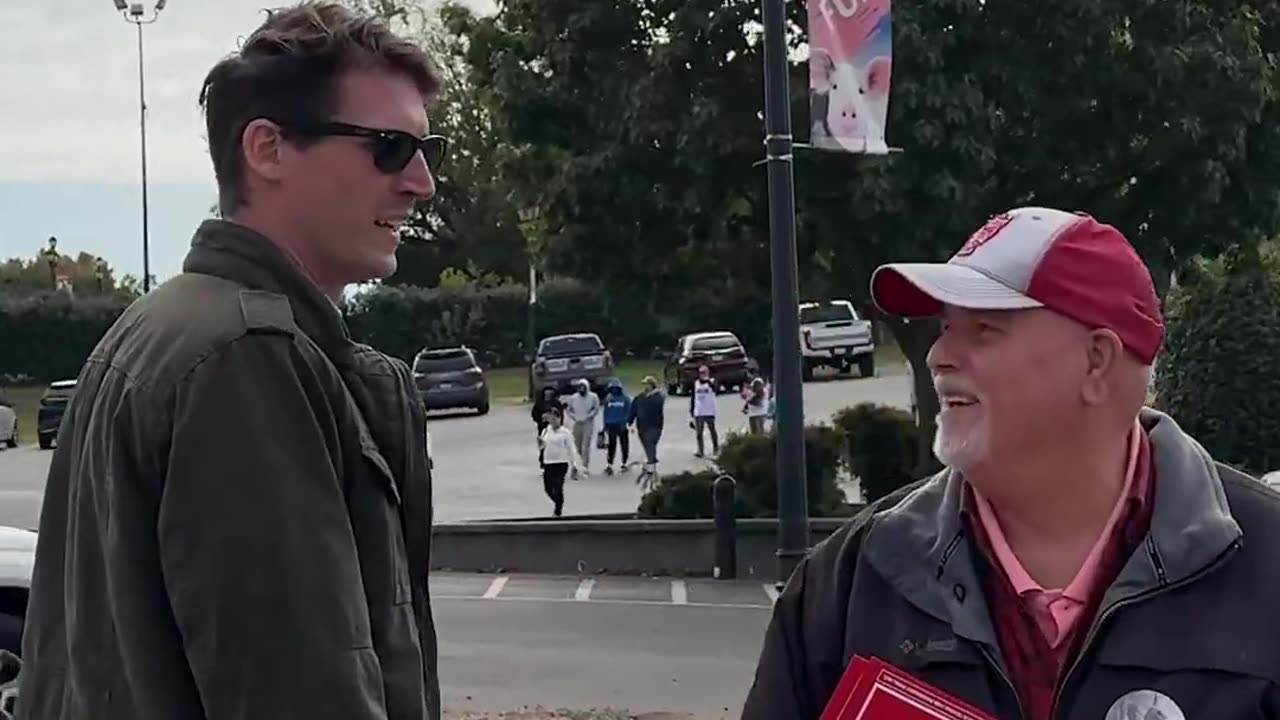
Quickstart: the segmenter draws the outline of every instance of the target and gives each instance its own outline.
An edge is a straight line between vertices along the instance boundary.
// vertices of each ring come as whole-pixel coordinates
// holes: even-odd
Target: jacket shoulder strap
[[[248,289],[240,291],[239,296],[242,317],[247,331],[251,333],[274,333],[292,336],[296,333],[296,324],[288,297],[281,294]]]

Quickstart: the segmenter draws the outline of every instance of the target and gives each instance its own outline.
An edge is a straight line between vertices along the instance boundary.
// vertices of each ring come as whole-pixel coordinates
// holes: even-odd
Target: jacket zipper
[[[1011,680],[1004,669],[1002,665],[984,643],[975,643],[988,662],[996,671],[1009,694],[1014,698],[1018,713],[1017,717],[1025,719],[1026,716],[1019,696]]]
[[[1233,542],[1208,565],[1195,573],[1174,584],[1162,585],[1150,590],[1122,599],[1105,608],[1091,628],[1075,657],[1070,668],[1059,685],[1051,705],[1050,717],[1056,719],[1058,715],[1058,705],[1086,654],[1091,647],[1107,620],[1119,610],[1146,600],[1163,593],[1193,583],[1205,575],[1215,570],[1228,560],[1240,546],[1240,539]],[[1148,547],[1148,553],[1156,567],[1158,575],[1162,581],[1165,575],[1163,565],[1152,548]]]

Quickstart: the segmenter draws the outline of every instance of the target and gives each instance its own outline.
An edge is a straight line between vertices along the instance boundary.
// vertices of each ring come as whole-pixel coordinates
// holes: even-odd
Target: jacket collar
[[[964,486],[960,473],[946,469],[913,490],[897,504],[874,515],[863,544],[863,556],[909,603],[951,625],[959,636],[994,646],[995,640],[969,540],[961,516]],[[1195,440],[1186,435],[1170,416],[1145,408],[1138,417],[1151,442],[1156,482],[1151,524],[1142,550],[1132,555],[1104,596],[1103,606],[1182,581],[1209,566],[1243,536],[1230,511],[1223,486],[1213,460]]]
[[[193,238],[192,246],[183,263],[183,272],[211,275],[230,280],[251,289],[281,294],[289,299],[294,318],[300,330],[314,341],[332,358],[350,345],[350,338],[340,311],[303,272],[293,259],[265,236],[245,226],[225,220],[211,219],[201,223]]]

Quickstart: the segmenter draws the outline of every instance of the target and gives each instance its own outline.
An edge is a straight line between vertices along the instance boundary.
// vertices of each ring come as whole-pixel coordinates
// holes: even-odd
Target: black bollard
[[[733,478],[727,475],[722,475],[713,483],[713,499],[716,540],[716,552],[714,573],[715,579],[735,579],[737,574],[736,541],[736,484]]]

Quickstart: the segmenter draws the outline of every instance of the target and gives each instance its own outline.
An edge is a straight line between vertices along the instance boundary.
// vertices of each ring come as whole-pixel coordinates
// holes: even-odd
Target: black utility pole
[[[802,385],[799,339],[799,305],[793,170],[793,143],[791,127],[784,0],[763,0],[766,154],[770,216],[771,282],[774,388],[776,395],[776,469],[778,480],[778,587],[784,585],[809,548],[809,536]]]

